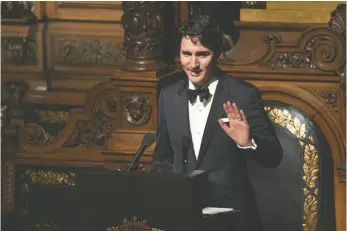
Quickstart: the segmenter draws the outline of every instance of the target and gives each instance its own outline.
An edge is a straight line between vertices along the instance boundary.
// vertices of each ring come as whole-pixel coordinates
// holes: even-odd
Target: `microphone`
[[[183,136],[182,139],[182,173],[186,173],[187,169],[188,156],[188,152],[191,145],[191,138],[188,136]]]
[[[133,158],[131,164],[128,166],[127,171],[133,171],[137,165],[137,163],[140,158],[143,154],[145,150],[153,144],[155,140],[155,135],[150,133],[146,133],[148,134],[145,134],[142,141],[141,146],[134,157]]]

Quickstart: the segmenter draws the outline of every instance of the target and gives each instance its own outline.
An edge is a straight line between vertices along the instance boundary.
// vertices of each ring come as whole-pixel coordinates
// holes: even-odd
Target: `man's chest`
[[[210,111],[211,107],[211,102],[205,102],[203,103],[199,101],[198,101],[193,104],[189,104],[188,113],[189,111],[189,122],[192,140],[193,145],[196,156],[197,157],[199,153],[203,136],[206,125]]]

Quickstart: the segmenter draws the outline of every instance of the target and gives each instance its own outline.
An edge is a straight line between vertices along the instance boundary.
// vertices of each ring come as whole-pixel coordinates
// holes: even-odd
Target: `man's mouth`
[[[189,70],[192,74],[197,76],[198,75],[203,71],[201,70]]]

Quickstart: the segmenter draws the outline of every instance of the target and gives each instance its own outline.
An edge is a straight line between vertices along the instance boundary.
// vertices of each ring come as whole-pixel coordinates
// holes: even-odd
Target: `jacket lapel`
[[[219,125],[218,121],[224,113],[223,104],[229,100],[231,101],[232,99],[230,93],[229,95],[228,82],[228,77],[224,75],[219,77],[219,79],[213,100],[210,110],[210,111],[206,124],[202,140],[198,158],[196,166],[196,168],[198,168],[202,161],[205,155],[211,139],[215,131],[215,130]]]
[[[188,83],[188,78],[184,79],[186,80],[183,80],[181,85],[176,96],[176,98],[174,101],[176,112],[178,112],[174,115],[177,116],[178,125],[180,128],[181,133],[180,137],[187,136],[191,138],[191,134],[189,118],[188,99],[187,87]],[[191,143],[188,152],[188,164],[187,169],[192,170],[196,169],[195,168],[196,162],[196,158],[192,142]]]

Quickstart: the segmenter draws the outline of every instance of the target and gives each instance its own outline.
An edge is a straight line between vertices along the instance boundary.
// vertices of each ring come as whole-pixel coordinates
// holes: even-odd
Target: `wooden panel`
[[[42,25],[40,24],[38,25],[33,25],[29,26],[25,25],[2,25],[1,40],[2,40],[1,49],[1,54],[2,72],[6,72],[15,70],[18,71],[22,71],[28,74],[28,72],[38,72],[42,71],[43,66],[42,53]]]
[[[112,21],[120,21],[123,13],[121,7],[121,1],[109,1],[105,2],[99,1],[101,2],[93,1],[89,2],[85,1],[78,2],[76,1],[60,1],[58,2],[46,2],[46,11],[48,17],[53,19],[76,20],[89,20]]]
[[[336,1],[326,2],[286,2],[270,1],[266,3],[266,9],[240,9],[240,21],[257,22],[255,21],[270,22],[287,22],[310,23],[326,23],[330,18],[330,14],[335,8],[340,3]]]
[[[242,21],[255,22],[259,21],[266,22],[287,22],[310,23],[320,23],[327,22],[330,17],[330,10],[319,11],[303,10],[294,10],[290,11],[285,9],[276,9],[272,10],[264,9],[240,9],[240,20]]]
[[[123,61],[125,57],[125,52],[122,45],[123,37],[123,30],[118,23],[116,24],[110,24],[90,23],[56,22],[50,24],[48,42],[48,65],[52,70],[63,71],[76,71],[80,77],[85,74],[91,74],[90,69],[94,69],[94,72],[102,73],[105,70],[99,68],[100,66],[104,67],[108,67],[115,71],[116,65]],[[108,74],[113,73],[109,71]]]
[[[305,10],[309,11],[311,10],[326,11],[328,10],[329,12],[333,11],[336,7],[337,5],[341,3],[341,1],[267,1],[266,4],[266,9],[271,10],[275,9],[296,10]]]

